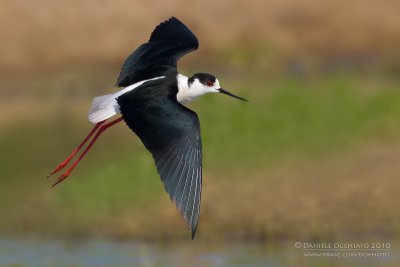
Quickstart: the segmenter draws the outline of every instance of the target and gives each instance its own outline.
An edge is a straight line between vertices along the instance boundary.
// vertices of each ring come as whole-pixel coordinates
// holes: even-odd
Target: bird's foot
[[[56,181],[52,186],[52,188],[56,186],[58,184],[65,180],[70,174],[70,172],[67,172],[65,173],[59,177]]]
[[[54,174],[65,168],[66,166],[71,160],[78,151],[78,149],[76,149],[70,154],[72,155],[70,155],[52,171],[48,174],[46,178],[48,178]]]
[[[64,168],[65,168],[65,167],[67,164],[67,162],[62,162],[62,163],[58,165],[55,169],[48,174],[46,178],[48,178],[54,174],[58,172]]]

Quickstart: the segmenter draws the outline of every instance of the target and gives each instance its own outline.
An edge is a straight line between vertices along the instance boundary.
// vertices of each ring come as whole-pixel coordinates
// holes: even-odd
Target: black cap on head
[[[198,79],[202,84],[207,85],[208,85],[210,81],[213,85],[215,83],[216,79],[216,77],[210,74],[204,73],[197,73],[188,79],[188,83],[190,84],[194,82],[195,79]]]

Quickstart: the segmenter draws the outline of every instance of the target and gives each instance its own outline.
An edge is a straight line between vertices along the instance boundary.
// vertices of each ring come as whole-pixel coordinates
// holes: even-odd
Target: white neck
[[[188,77],[184,76],[185,75],[178,74],[177,77],[177,83],[178,87],[177,100],[179,103],[184,103],[188,102],[192,100],[190,96],[188,95],[190,94],[189,92]]]
[[[183,104],[189,102],[206,93],[206,92],[199,87],[197,86],[191,86],[189,89],[188,79],[189,78],[183,75],[179,74],[177,76],[177,83],[178,87],[177,100],[178,102]]]

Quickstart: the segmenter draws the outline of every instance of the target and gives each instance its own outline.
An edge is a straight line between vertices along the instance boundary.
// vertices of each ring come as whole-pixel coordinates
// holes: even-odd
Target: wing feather
[[[123,117],[126,123],[138,136],[146,147],[151,153],[155,161],[157,169],[165,189],[168,193],[172,201],[174,201],[180,213],[192,231],[192,238],[194,238],[198,224],[200,199],[202,178],[201,175],[201,146],[200,127],[199,120],[196,113],[185,107],[177,102],[176,97],[171,95],[165,88],[174,88],[161,79],[148,82],[135,89],[121,96],[117,100]]]
[[[158,25],[152,33],[148,42],[141,45],[126,59],[121,69],[116,85],[120,87],[124,87],[139,81],[162,75],[166,71],[170,68],[177,68],[177,61],[186,54],[197,49],[199,45],[198,41],[195,35],[191,32],[189,28],[173,16],[170,19]]]

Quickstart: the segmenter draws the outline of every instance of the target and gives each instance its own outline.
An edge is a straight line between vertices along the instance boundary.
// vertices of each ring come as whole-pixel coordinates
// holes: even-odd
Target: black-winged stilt
[[[195,235],[198,223],[200,207],[202,180],[202,146],[200,134],[200,126],[197,114],[181,104],[191,101],[204,94],[219,92],[242,100],[246,100],[230,93],[220,87],[219,81],[212,74],[198,73],[189,78],[177,72],[177,61],[184,55],[198,48],[198,41],[195,35],[181,22],[173,17],[156,27],[152,33],[148,42],[138,47],[126,60],[123,65],[116,85],[124,88],[115,93],[94,98],[88,117],[95,126],[80,145],[60,164],[50,173],[48,177],[62,170],[94,134],[94,137],[84,151],[65,173],[59,177],[53,186],[66,179],[103,132],[110,127],[123,120],[129,127],[138,136],[154,158],[158,172],[171,199],[176,205],[192,232],[192,240]],[[118,114],[123,115],[107,123],[105,121]]]

